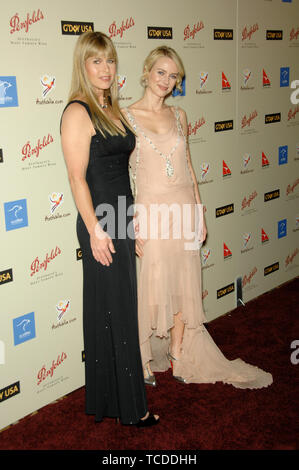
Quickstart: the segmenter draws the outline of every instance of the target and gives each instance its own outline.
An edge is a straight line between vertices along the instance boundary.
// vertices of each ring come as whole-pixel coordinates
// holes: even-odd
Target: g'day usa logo
[[[0,403],[20,393],[20,382],[18,381],[14,383],[5,387],[0,390]]]
[[[6,226],[6,231],[8,231],[28,226],[27,203],[25,199],[18,200],[4,203],[5,220]]]
[[[61,31],[63,35],[80,35],[85,32],[90,31],[90,32],[94,31],[94,24],[91,22],[87,22],[67,21],[61,21]]]
[[[0,286],[6,283],[12,282],[13,280],[13,273],[12,268],[10,268],[5,270],[4,270],[0,272]]]
[[[0,76],[0,107],[17,107],[18,105],[18,99],[17,90],[16,77],[14,76]]]

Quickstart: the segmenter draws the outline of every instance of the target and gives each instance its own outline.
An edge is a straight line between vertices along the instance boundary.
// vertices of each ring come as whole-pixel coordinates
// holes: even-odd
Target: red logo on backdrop
[[[251,121],[256,118],[258,114],[256,110],[250,114],[248,118],[247,117],[246,115],[243,116],[242,121],[242,128],[246,127],[251,125]]]
[[[296,31],[295,28],[291,28],[293,29],[290,32],[290,41],[295,40],[297,40],[299,36],[299,29],[298,27]]]
[[[271,84],[269,79],[264,69],[263,70],[263,87],[267,87],[271,86]]]
[[[134,20],[131,16],[130,19],[126,19],[126,21],[122,20],[121,26],[119,28],[116,26],[116,22],[114,21],[109,27],[110,38],[114,37],[119,35],[122,39],[124,31],[134,26],[135,24]]]
[[[242,205],[241,210],[242,210],[248,206],[249,207],[253,199],[255,199],[257,196],[257,192],[256,190],[249,196],[248,201],[246,197],[245,196],[242,202]]]
[[[188,124],[188,136],[192,135],[196,135],[197,131],[204,125],[206,121],[205,122],[204,116],[197,121],[195,123],[193,127],[191,123]]]
[[[33,11],[34,12],[30,15],[28,12],[25,21],[21,21],[17,12],[10,20],[11,32],[10,30],[11,35],[17,31],[24,30],[24,32],[28,32],[30,26],[35,23],[43,19],[44,19],[43,13],[39,8],[37,12]]]
[[[204,28],[204,25],[202,21],[201,21],[196,24],[196,26],[194,23],[193,29],[191,29],[189,24],[185,27],[184,32],[184,41],[190,38],[194,39],[195,35],[201,30]]]
[[[294,192],[295,187],[299,184],[299,179],[297,179],[291,186],[290,183],[287,187],[286,191],[286,195],[288,195],[293,192]]]
[[[39,155],[41,150],[54,141],[54,140],[51,134],[48,134],[48,137],[44,136],[42,140],[38,138],[38,141],[35,147],[32,147],[30,142],[29,141],[23,146],[22,150],[23,158],[22,156],[22,161],[23,161],[27,158],[34,156],[37,158]]]
[[[52,377],[55,369],[62,364],[63,361],[67,358],[67,354],[64,352],[62,352],[61,355],[58,355],[57,360],[53,360],[52,363],[51,367],[47,370],[45,364],[37,374],[37,385],[38,385],[44,380],[48,377]]]
[[[262,167],[268,167],[269,165],[269,161],[265,154],[264,153],[263,151],[262,153]]]
[[[223,243],[223,253],[224,259],[228,259],[228,258],[232,257],[232,253],[230,249],[229,249],[225,243]]]
[[[37,256],[35,259],[32,263],[31,266],[31,276],[35,275],[38,272],[43,268],[46,272],[49,262],[50,262],[58,256],[61,252],[60,248],[57,245],[56,248],[51,250],[50,257],[48,253],[47,253],[45,258],[43,262],[40,262],[39,258]]]
[[[264,243],[268,242],[269,240],[269,238],[267,234],[262,227],[261,232],[261,242]]]
[[[230,169],[227,165],[225,161],[223,159],[223,177],[230,176],[231,176],[231,171]]]
[[[288,113],[288,121],[294,118],[295,118],[296,115],[299,111],[299,105],[297,105],[294,110],[290,109]]]
[[[299,253],[299,249],[297,247],[292,254],[287,256],[285,262],[285,267],[286,267],[291,263],[292,263],[294,259],[297,255]]]
[[[247,29],[247,26],[244,27],[242,31],[242,41],[248,39],[250,40],[252,36],[259,28],[257,23]]]
[[[250,272],[248,276],[246,275],[243,276],[242,281],[242,287],[244,287],[251,282],[251,281],[253,277],[256,273],[258,268],[254,267],[251,272]]]
[[[231,88],[230,82],[228,80],[223,71],[222,73],[222,90],[230,90]]]

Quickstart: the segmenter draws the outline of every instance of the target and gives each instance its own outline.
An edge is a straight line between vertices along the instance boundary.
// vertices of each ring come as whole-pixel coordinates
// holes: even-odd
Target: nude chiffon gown
[[[184,378],[187,383],[214,383],[220,381],[237,387],[254,389],[269,386],[272,382],[272,375],[255,366],[249,365],[239,358],[231,361],[224,356],[203,324],[207,321],[203,308],[202,301],[200,245],[192,242],[201,239],[202,219],[202,207],[196,205],[193,183],[187,161],[186,140],[183,133],[177,108],[173,108],[173,123],[168,132],[163,134],[156,134],[142,127],[132,110],[125,109],[126,114],[137,135],[136,146],[130,158],[130,163],[133,185],[135,189],[136,226],[142,239],[147,238],[144,245],[144,253],[139,262],[138,285],[138,317],[140,346],[143,366],[150,361],[153,372],[166,370],[171,366],[166,356],[170,341],[170,330],[174,325],[174,315],[181,311],[185,326],[180,360],[174,361],[173,374]],[[162,208],[160,212],[156,210],[158,206]],[[181,220],[176,215],[181,212]],[[166,208],[174,207],[172,212]],[[189,236],[193,233],[193,239]]]

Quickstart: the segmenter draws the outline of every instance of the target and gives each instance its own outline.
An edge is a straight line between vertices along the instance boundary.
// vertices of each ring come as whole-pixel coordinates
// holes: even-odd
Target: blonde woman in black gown
[[[104,417],[115,417],[123,424],[134,424],[139,427],[150,426],[159,422],[159,417],[148,412],[138,338],[136,281],[134,236],[127,234],[118,237],[118,229],[121,224],[129,225],[133,218],[126,215],[128,207],[133,203],[128,173],[128,158],[135,145],[135,136],[120,111],[117,100],[117,84],[116,79],[117,55],[111,40],[101,32],[88,32],[80,36],[75,47],[71,89],[68,103],[62,116],[61,127],[62,146],[73,196],[78,210],[77,233],[83,255],[83,328],[85,355],[86,413],[94,415],[96,421],[102,421]],[[109,207],[116,216],[104,225],[104,209]],[[119,196],[124,204],[125,220],[117,211]],[[109,222],[115,223],[115,234],[108,233]]]

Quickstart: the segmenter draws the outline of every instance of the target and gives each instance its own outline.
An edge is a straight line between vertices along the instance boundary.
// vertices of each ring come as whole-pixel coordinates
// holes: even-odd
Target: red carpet
[[[239,357],[272,373],[274,382],[270,387],[259,390],[242,390],[220,383],[213,385],[180,384],[173,380],[170,372],[157,374],[158,387],[154,389],[147,387],[149,407],[160,415],[161,423],[154,428],[142,430],[116,424],[114,420],[108,419],[101,423],[94,424],[93,417],[84,415],[84,387],[75,391],[56,403],[44,407],[36,413],[21,420],[0,433],[0,449],[48,450],[109,450],[141,449],[152,450],[298,450],[298,387],[299,365],[292,364],[291,358],[291,342],[299,339],[298,306],[299,278],[290,282],[260,297],[208,324],[208,329],[218,346],[229,359]]]

